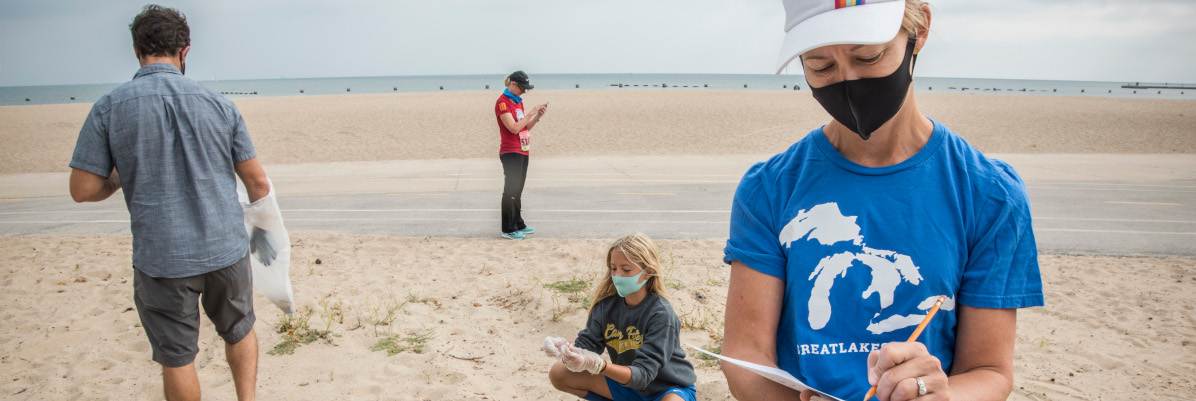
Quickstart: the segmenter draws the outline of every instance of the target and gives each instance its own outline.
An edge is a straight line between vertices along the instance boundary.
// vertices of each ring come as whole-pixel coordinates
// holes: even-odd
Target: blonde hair
[[[509,75],[504,77],[504,85],[505,87],[509,87],[511,82],[510,77]]]
[[[621,251],[628,260],[639,266],[645,274],[651,274],[656,275],[661,274],[660,261],[656,244],[647,236],[641,233],[634,233],[616,240],[607,250],[604,271],[595,290],[590,306],[590,310],[603,299],[618,295],[609,271],[611,264],[611,254],[615,251]],[[648,293],[666,297],[665,288],[659,276],[653,276],[648,278],[644,285],[648,289]]]
[[[927,16],[922,7],[929,4],[927,1],[919,0],[906,0],[904,17],[902,21],[901,28],[911,37],[916,37],[919,30],[928,28]]]

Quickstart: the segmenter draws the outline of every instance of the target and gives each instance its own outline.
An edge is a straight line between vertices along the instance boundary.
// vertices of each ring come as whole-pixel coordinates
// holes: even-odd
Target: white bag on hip
[[[246,230],[250,237],[251,249],[250,255],[254,285],[260,293],[283,311],[287,315],[293,317],[293,304],[294,299],[289,274],[291,244],[278,207],[275,189],[271,181],[269,193],[255,202],[248,204],[248,197],[240,187],[238,193],[244,212]]]

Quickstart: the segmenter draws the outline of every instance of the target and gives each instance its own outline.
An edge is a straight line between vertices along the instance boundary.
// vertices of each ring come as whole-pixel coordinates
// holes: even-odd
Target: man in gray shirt
[[[70,193],[76,202],[103,201],[122,188],[130,216],[133,239],[134,301],[153,351],[153,360],[162,365],[166,399],[199,400],[201,391],[193,362],[198,351],[200,303],[223,340],[239,400],[253,400],[256,381],[258,343],[253,328],[252,276],[249,265],[250,238],[246,233],[242,208],[236,194],[236,175],[242,179],[252,202],[269,194],[269,183],[259,163],[241,114],[231,101],[183,76],[189,45],[189,29],[184,15],[173,9],[148,4],[130,25],[134,48],[141,67],[132,80],[96,101],[82,128],[71,161]],[[254,249],[259,258],[269,264],[271,251]]]

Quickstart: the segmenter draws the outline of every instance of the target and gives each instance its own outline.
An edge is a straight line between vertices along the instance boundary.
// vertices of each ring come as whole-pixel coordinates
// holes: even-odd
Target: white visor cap
[[[782,0],[786,13],[785,36],[777,62],[776,74],[780,74],[791,61],[808,51],[823,46],[842,44],[881,44],[892,40],[901,26],[905,10],[905,0]]]

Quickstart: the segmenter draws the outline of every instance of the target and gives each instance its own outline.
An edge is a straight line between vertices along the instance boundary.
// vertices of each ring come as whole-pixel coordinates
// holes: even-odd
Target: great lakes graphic
[[[861,299],[867,299],[875,295],[879,296],[881,311],[872,317],[866,329],[873,334],[885,333],[919,324],[924,314],[885,313],[885,309],[892,305],[897,287],[903,284],[918,286],[924,281],[919,269],[911,257],[894,251],[869,248],[866,244],[857,221],[857,216],[845,216],[835,202],[816,205],[808,210],[801,210],[782,230],[778,237],[781,244],[789,249],[793,242],[805,240],[815,241],[824,246],[848,243],[853,249],[828,255],[820,260],[808,278],[814,282],[808,302],[809,315],[808,321],[812,329],[819,330],[826,326],[833,313],[830,297],[836,278],[846,277],[846,271],[858,264],[871,268],[871,283],[861,295]],[[918,309],[925,311],[932,307],[939,295],[935,295],[920,302]],[[941,306],[942,310],[954,310],[954,299],[949,294],[947,301]]]

